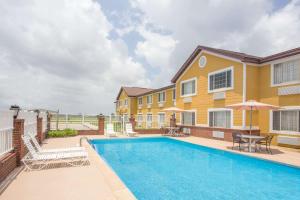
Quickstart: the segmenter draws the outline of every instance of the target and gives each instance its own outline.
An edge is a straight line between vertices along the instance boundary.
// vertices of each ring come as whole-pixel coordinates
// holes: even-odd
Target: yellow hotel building
[[[249,129],[249,112],[229,109],[226,106],[251,100],[274,105],[279,106],[281,110],[271,111],[262,110],[253,112],[253,121],[254,129],[262,135],[267,134],[274,134],[278,136],[274,142],[277,143],[295,146],[300,146],[300,48],[294,49],[265,57],[258,57],[242,53],[202,46],[198,46],[182,66],[171,80],[172,85],[158,89],[154,89],[122,87],[116,99],[116,114],[139,115],[162,115],[157,118],[167,117],[163,113],[163,108],[174,106],[186,110],[177,117],[177,124],[190,128],[192,135],[229,140],[233,130],[246,131]]]

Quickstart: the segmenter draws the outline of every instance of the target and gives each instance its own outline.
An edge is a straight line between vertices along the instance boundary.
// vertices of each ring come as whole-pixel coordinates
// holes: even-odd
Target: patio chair
[[[33,143],[34,147],[36,148],[37,152],[42,153],[65,152],[81,151],[85,151],[85,148],[83,147],[73,147],[63,148],[47,149],[42,149],[42,148],[38,142],[33,134],[27,133],[29,134],[25,134],[30,138]]]
[[[232,140],[233,142],[232,149],[234,149],[235,145],[236,142],[239,146],[238,147],[241,152],[241,144],[248,144],[248,141],[247,141],[240,137],[241,133],[237,132],[232,132]]]
[[[47,166],[51,164],[59,163],[66,164],[73,166],[79,166],[84,164],[88,162],[88,155],[86,151],[82,151],[64,152],[41,153],[37,152],[31,142],[31,138],[27,135],[23,135],[22,137],[23,141],[29,152],[22,160],[26,168],[26,169],[31,170],[35,169],[40,170]],[[35,167],[35,166],[40,166],[36,168]]]
[[[273,135],[270,135],[266,136],[266,137],[262,139],[257,141],[256,144],[257,146],[262,147],[260,146],[264,145],[267,152],[271,154],[272,154],[271,148],[270,147],[272,140],[274,136]]]
[[[126,123],[125,130],[126,135],[129,136],[134,136],[138,133],[134,131],[133,132],[132,125],[131,123],[130,123]]]
[[[111,136],[116,137],[117,136],[117,132],[114,131],[114,127],[112,123],[110,123],[106,125],[106,130],[105,135],[109,137],[113,137]]]

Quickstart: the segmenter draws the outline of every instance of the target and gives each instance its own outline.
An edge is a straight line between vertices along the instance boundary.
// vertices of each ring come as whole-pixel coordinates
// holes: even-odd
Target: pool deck
[[[8,187],[0,196],[0,200],[17,200],[21,199],[28,200],[50,200],[54,199],[59,200],[77,200],[87,199],[92,200],[96,199],[111,200],[135,199],[134,195],[129,191],[125,185],[112,170],[98,155],[91,147],[91,146],[84,141],[84,146],[86,146],[89,154],[90,165],[75,167],[63,167],[46,169],[39,171],[33,171],[29,172],[23,170],[12,182]],[[238,150],[233,150],[233,152],[270,160],[300,167],[300,150],[279,147],[272,147],[274,154],[258,153],[239,152]],[[176,139],[223,150],[232,151],[231,148],[232,143],[223,141],[194,137],[177,137]],[[78,145],[80,136],[75,136],[77,137],[49,139],[44,142],[43,148],[55,148]],[[107,137],[101,136],[87,136],[91,139],[102,139]],[[141,135],[137,137],[145,137],[158,136],[160,135]]]

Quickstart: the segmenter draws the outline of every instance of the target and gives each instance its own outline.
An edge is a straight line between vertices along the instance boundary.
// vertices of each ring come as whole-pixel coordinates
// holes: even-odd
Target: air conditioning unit
[[[226,97],[225,92],[217,92],[213,94],[213,99],[215,100],[219,100],[227,98]]]
[[[291,86],[287,87],[284,87],[278,88],[278,95],[282,96],[283,95],[289,95],[296,94],[300,94],[300,86]]]
[[[149,104],[148,103],[147,108],[151,108],[151,104]]]
[[[138,109],[142,109],[142,105],[138,105]]]
[[[277,142],[280,144],[292,145],[296,146],[300,146],[300,137],[283,136],[282,136],[278,136],[277,138]]]
[[[164,103],[159,103],[158,105],[159,107],[163,107],[164,105]]]
[[[192,102],[192,98],[190,97],[185,97],[183,100],[184,103],[191,103]]]
[[[224,132],[220,131],[214,131],[213,130],[212,135],[214,138],[219,138],[224,139]]]

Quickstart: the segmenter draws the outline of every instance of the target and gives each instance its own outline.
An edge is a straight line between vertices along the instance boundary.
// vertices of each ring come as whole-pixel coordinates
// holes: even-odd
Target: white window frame
[[[152,112],[150,112],[146,114],[146,128],[149,128],[148,126],[149,122],[148,119],[148,115],[151,115],[151,124],[150,128],[151,128],[153,127],[153,116]]]
[[[146,98],[147,105],[151,105],[153,102],[153,95],[151,93],[151,95],[147,95]],[[148,97],[150,96],[151,97],[150,100],[151,98],[151,103],[148,102]]]
[[[176,88],[172,89],[172,100],[173,102],[176,101],[176,89],[174,89]],[[175,99],[174,97],[175,95]]]
[[[230,127],[226,128],[228,127],[211,127],[212,128],[219,128],[228,129],[232,129],[234,127],[234,123],[233,122],[234,116],[233,116],[234,114],[232,109],[226,108],[209,108],[207,111],[207,126],[210,127],[210,126],[209,125],[210,123],[209,122],[210,118],[209,120],[209,114],[210,112],[225,111],[230,111],[230,116],[231,114],[230,118],[231,122],[230,123]]]
[[[159,128],[163,127],[166,123],[166,113],[164,112],[158,112],[157,115],[157,120],[158,126]],[[164,125],[163,123],[161,127],[160,118],[160,114],[163,114],[164,116]]]
[[[143,105],[143,97],[138,97],[138,105]],[[139,100],[141,99],[141,104]]]
[[[288,59],[281,60],[274,62],[271,63],[270,77],[271,75],[270,80],[271,82],[270,83],[271,87],[285,86],[288,85],[299,84],[300,82],[300,80],[284,82],[284,83],[275,84],[274,81],[274,65],[287,62],[297,60],[299,60],[300,63],[300,58],[290,58]]]
[[[162,103],[166,102],[166,91],[160,91],[162,92],[158,92],[157,95],[158,99],[158,103]],[[163,101],[160,101],[159,96],[160,98],[161,93],[162,95],[164,92],[164,97],[165,97]]]
[[[215,71],[208,73],[208,93],[220,92],[229,90],[233,90],[234,88],[234,67],[232,66],[225,68]],[[228,71],[231,70],[231,87],[222,88],[210,90],[210,76],[220,73],[227,71]]]
[[[138,127],[141,127],[143,123],[144,119],[143,118],[143,114],[142,113],[138,113],[137,116],[137,123]],[[141,116],[142,118],[141,122],[139,118]]]
[[[193,77],[193,78],[188,79],[180,82],[180,97],[185,97],[196,96],[197,94],[197,77]],[[191,81],[195,81],[195,92],[190,94],[182,95],[182,86],[184,83],[191,82]]]
[[[193,110],[184,110],[184,111],[180,113],[180,124],[183,125],[185,124],[183,124],[182,113],[185,112],[194,112],[195,114],[195,125],[191,125],[194,126],[198,125],[197,124],[197,110],[195,109],[191,109]]]
[[[270,133],[281,134],[296,135],[300,135],[300,132],[294,131],[275,130],[273,130],[273,110],[270,110],[269,113],[269,131]],[[282,109],[276,110],[275,111],[300,111],[300,106],[290,106],[292,107],[287,107]],[[300,118],[299,112],[298,113],[298,117]],[[281,124],[281,120],[280,118],[280,122]]]
[[[125,99],[124,102],[124,106],[128,106],[128,99]]]

